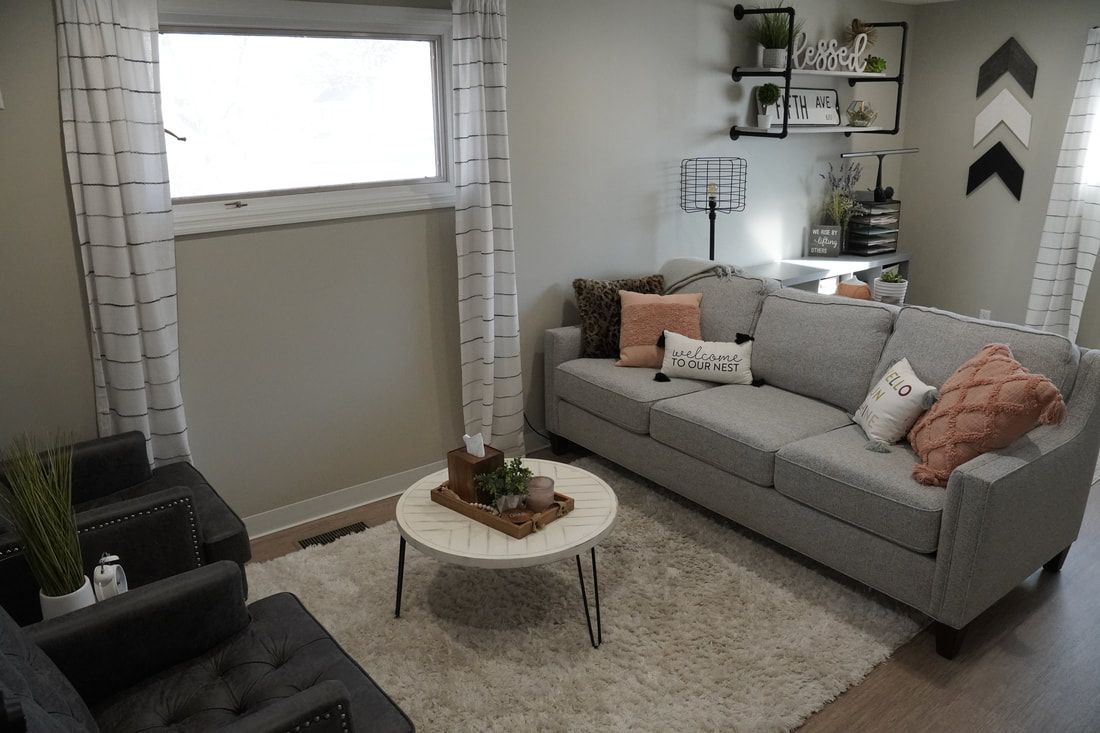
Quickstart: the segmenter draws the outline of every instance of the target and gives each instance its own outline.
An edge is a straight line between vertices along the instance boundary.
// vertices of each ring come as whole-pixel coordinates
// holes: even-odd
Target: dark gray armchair
[[[414,731],[411,721],[291,594],[278,594],[246,606],[242,594],[242,574],[236,563],[219,562],[130,592],[64,616],[21,628],[0,611],[0,693],[3,697],[1,730],[52,731],[207,731],[347,733],[358,729],[384,733]]]
[[[106,551],[119,555],[132,588],[221,560],[231,560],[242,566],[252,557],[245,525],[190,463],[177,463],[150,470],[147,459],[144,436],[137,431],[75,444],[73,448],[73,497],[86,572],[90,578],[96,561]],[[0,605],[21,625],[32,623],[41,618],[37,583],[32,576],[17,535],[6,521],[0,518]]]

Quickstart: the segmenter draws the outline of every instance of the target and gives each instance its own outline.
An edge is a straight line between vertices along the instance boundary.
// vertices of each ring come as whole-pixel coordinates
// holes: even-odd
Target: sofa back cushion
[[[6,707],[18,703],[27,731],[90,732],[98,731],[98,727],[89,710],[74,688],[44,652],[26,637],[25,633],[4,611],[0,609],[0,687]],[[16,730],[15,721],[2,719],[6,712],[0,709],[0,730]]]
[[[755,327],[765,295],[779,287],[775,281],[743,275],[727,274],[706,276],[695,280],[673,292],[680,293],[702,293],[701,308],[701,332],[703,340],[718,342],[735,342],[738,333],[751,334]]]
[[[887,343],[876,370],[876,379],[901,358],[908,358],[915,373],[924,382],[939,388],[966,361],[988,344],[1003,343],[1010,347],[1015,359],[1031,372],[1047,376],[1068,401],[1076,378],[1079,359],[1078,349],[1064,337],[1015,325],[980,320],[937,309],[906,305],[898,315],[893,333]]]
[[[897,307],[873,302],[848,299],[787,288],[775,292],[765,298],[755,333],[752,368],[754,377],[765,380],[768,384],[827,402],[854,413],[866,396],[883,349],[891,331]]]

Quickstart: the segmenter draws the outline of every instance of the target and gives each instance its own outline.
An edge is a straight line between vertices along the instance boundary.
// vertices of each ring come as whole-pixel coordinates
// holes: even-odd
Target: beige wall
[[[682,213],[679,208],[679,167],[682,157],[741,156],[748,160],[748,194],[746,211],[718,217],[716,258],[745,266],[802,254],[805,227],[816,219],[822,183],[817,175],[844,150],[903,145],[903,136],[796,135],[784,140],[729,139],[729,125],[745,121],[751,83],[733,84],[729,75],[734,64],[753,65],[756,53],[746,39],[744,26],[733,19],[734,2],[645,0],[509,0],[509,101],[517,250],[528,412],[536,426],[542,424],[542,331],[573,320],[571,281],[577,277],[610,277],[653,272],[666,259],[678,256],[707,257],[707,215]],[[882,2],[802,2],[811,37],[835,36],[854,15],[871,20],[907,20],[912,9]],[[892,118],[893,91],[869,85],[857,90]],[[804,86],[839,86],[843,107],[853,92],[833,78],[816,84],[802,76]],[[888,32],[876,51],[896,64],[897,51]],[[899,160],[889,162],[886,179],[897,185]],[[873,165],[865,185],[873,185]]]
[[[1061,0],[1039,3],[1026,0],[971,0],[920,7],[917,13],[909,103],[907,143],[922,149],[904,169],[906,247],[913,251],[911,300],[977,316],[980,308],[990,308],[996,320],[1023,322],[1033,269],[1061,142],[1089,27],[1100,23],[1100,4],[1093,0]],[[1034,98],[1030,99],[1007,74],[978,100],[975,95],[979,65],[1009,37],[1014,36],[1039,65]],[[973,123],[978,110],[1007,85],[1033,114],[1031,141],[1028,149],[1002,125],[976,148],[972,147]],[[1002,141],[1025,170],[1023,193],[1018,202],[995,177],[967,197],[965,193],[968,166],[995,141]],[[1100,287],[1094,283],[1078,343],[1100,347]]]
[[[0,3],[0,84],[6,109],[0,111],[0,356],[0,446],[22,431],[45,433],[60,428],[84,439],[95,435],[95,421],[91,369],[80,284],[81,271],[73,240],[63,164],[57,96],[57,70],[52,3],[17,0]]]

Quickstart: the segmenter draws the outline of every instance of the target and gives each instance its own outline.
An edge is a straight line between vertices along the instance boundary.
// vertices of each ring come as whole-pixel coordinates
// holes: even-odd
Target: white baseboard
[[[446,468],[446,460],[436,462],[380,478],[249,516],[243,519],[250,538],[253,539],[357,507],[370,502],[398,495],[419,479],[429,474]],[[528,428],[525,432],[525,448],[528,453],[549,447],[548,441]]]
[[[397,495],[421,478],[429,474],[446,468],[446,460],[442,460],[301,501],[249,516],[243,519],[251,539],[354,508],[363,504]]]

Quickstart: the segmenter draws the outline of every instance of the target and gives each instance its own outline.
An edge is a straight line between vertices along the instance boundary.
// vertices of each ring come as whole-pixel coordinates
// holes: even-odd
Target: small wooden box
[[[469,503],[475,503],[479,502],[475,479],[477,475],[493,471],[504,466],[505,461],[504,454],[500,451],[486,444],[484,457],[477,457],[470,454],[463,447],[450,451],[447,456],[448,474],[448,483],[450,487],[460,498]]]

